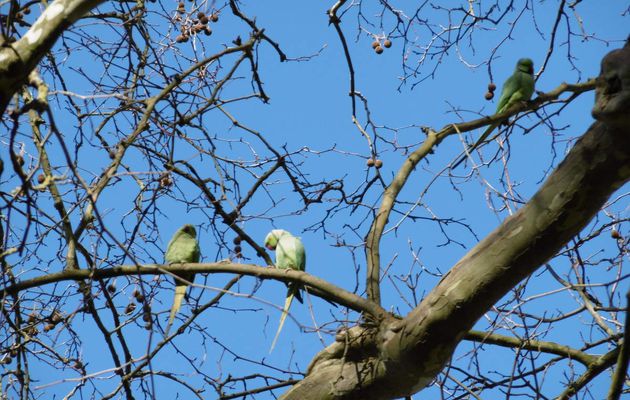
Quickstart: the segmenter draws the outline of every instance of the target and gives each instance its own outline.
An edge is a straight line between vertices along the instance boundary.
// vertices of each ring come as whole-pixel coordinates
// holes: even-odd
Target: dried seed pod
[[[205,33],[208,37],[209,36],[212,34],[212,31],[210,27],[206,25],[205,28]]]
[[[380,169],[383,165],[383,164],[382,160],[378,159],[376,159],[374,164],[377,169]]]
[[[219,18],[219,17],[218,13],[213,13],[210,18],[212,22],[218,22]]]
[[[108,292],[112,294],[114,294],[116,291],[116,287],[115,283],[111,282],[107,287]]]
[[[369,158],[367,161],[367,166],[370,167],[374,166],[375,162],[373,158]]]
[[[23,166],[25,162],[23,156],[22,156],[18,154],[17,156],[16,154],[16,159],[17,163],[19,166]]]
[[[45,179],[45,175],[43,174],[39,174],[37,178],[37,182],[40,184],[44,183]]]
[[[488,91],[490,92],[494,92],[496,89],[496,84],[495,84],[491,82],[491,83],[488,84]]]
[[[46,324],[43,329],[45,331],[43,332],[48,332],[54,329],[56,325],[51,323],[50,324]]]
[[[52,314],[50,318],[50,319],[52,322],[53,323],[59,323],[63,318],[62,314],[59,311],[55,310]]]
[[[383,46],[386,48],[390,48],[392,45],[392,44],[391,40],[387,39],[383,42]]]
[[[200,12],[197,13],[197,18],[200,19],[204,17],[205,17],[205,13],[200,11]]]
[[[234,247],[234,252],[237,253],[241,253],[242,249],[241,246],[238,245]]]
[[[205,16],[200,17],[199,20],[200,23],[206,25],[210,22],[209,21],[208,17],[204,15]]]
[[[371,45],[373,49],[374,49],[379,46],[380,46],[380,42],[378,40],[374,40],[376,41],[373,41]]]
[[[160,180],[160,186],[165,187],[170,187],[173,183],[173,182],[170,176],[168,175],[164,175]]]
[[[488,100],[488,101],[493,99],[494,95],[492,92],[486,92],[484,96],[485,99]]]
[[[375,48],[374,49],[377,54],[382,54],[384,50],[383,49],[380,45]]]
[[[35,321],[39,315],[38,314],[38,313],[34,311],[30,313],[28,317],[28,322],[31,323],[35,322]]]
[[[125,309],[125,314],[129,315],[135,311],[136,307],[135,303],[130,302]]]
[[[243,239],[239,236],[237,236],[233,239],[233,243],[236,245],[240,244],[242,240]]]
[[[620,233],[615,229],[614,228],[611,232],[611,237],[614,239],[621,239],[622,237]]]

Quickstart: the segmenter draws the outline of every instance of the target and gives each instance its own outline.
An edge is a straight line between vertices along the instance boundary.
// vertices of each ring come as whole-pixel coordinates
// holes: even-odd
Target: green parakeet
[[[196,238],[196,230],[193,225],[187,224],[176,231],[169,243],[165,256],[165,260],[168,264],[179,263],[198,263],[200,259],[200,249],[199,244]],[[188,284],[180,280],[176,280],[175,285],[175,293],[172,307],[170,313],[168,324],[165,332],[168,333],[176,314],[179,310],[187,289]],[[184,280],[188,282],[193,282],[195,273],[182,273],[177,275]]]
[[[301,271],[305,271],[305,264],[306,260],[304,247],[300,239],[285,230],[276,229],[269,232],[265,239],[264,245],[270,250],[276,250],[276,259],[275,266],[283,270],[288,268]],[[289,283],[284,307],[276,334],[270,349],[270,353],[272,352],[287,316],[291,304],[294,297],[302,304],[302,299],[299,286],[293,283]]]
[[[530,100],[534,92],[535,86],[533,62],[530,58],[523,58],[518,60],[515,71],[504,83],[495,114],[506,111],[517,103]],[[467,149],[469,153],[480,145],[489,136],[492,131],[502,123],[502,120],[491,124],[475,143]],[[466,154],[452,167],[455,168],[466,159]]]

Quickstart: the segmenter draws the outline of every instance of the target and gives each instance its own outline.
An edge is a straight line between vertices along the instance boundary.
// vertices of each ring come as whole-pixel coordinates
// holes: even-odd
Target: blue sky
[[[503,81],[510,75],[518,58],[532,57],[537,72],[549,49],[550,29],[556,17],[556,2],[528,2],[536,17],[525,11],[506,40],[506,22],[516,19],[512,12],[501,25],[484,24],[441,57],[429,57],[419,66],[419,75],[401,84],[403,58],[412,67],[418,66],[418,52],[435,38],[421,24],[412,28],[415,45],[403,51],[403,39],[392,33],[392,47],[379,56],[371,49],[372,35],[391,34],[394,22],[390,15],[380,23],[375,16],[381,11],[376,3],[366,4],[362,11],[372,25],[362,20],[363,30],[357,27],[356,7],[342,17],[342,26],[350,47],[358,91],[368,99],[373,123],[378,126],[377,155],[383,160],[382,177],[387,184],[405,159],[401,146],[412,146],[424,140],[419,126],[440,127],[493,113],[496,104],[483,99],[489,79],[488,54],[498,46],[490,67],[499,92]],[[338,38],[324,11],[331,5],[318,2],[244,2],[242,8],[293,59],[314,55],[310,60],[281,63],[271,47],[263,43],[256,53],[269,104],[251,100],[224,106],[243,124],[257,130],[277,149],[284,145],[311,181],[342,179],[348,192],[364,185],[375,173],[365,165],[371,149],[352,122],[348,69]],[[451,136],[418,166],[400,197],[405,201],[390,218],[389,227],[397,226],[382,239],[382,261],[393,277],[383,283],[383,307],[404,315],[411,308],[392,284],[411,270],[418,276],[417,300],[421,299],[440,279],[432,274],[443,273],[510,214],[508,209],[490,210],[489,204],[501,205],[493,191],[506,191],[502,167],[482,168],[469,180],[470,164],[460,167],[451,178],[442,170],[464,149],[460,140]],[[273,355],[267,354],[280,316],[285,289],[282,283],[244,278],[234,290],[253,294],[254,298],[230,297],[198,318],[195,328],[207,330],[205,340],[197,330],[180,336],[153,361],[152,368],[180,373],[180,378],[202,386],[204,373],[210,380],[257,373],[283,378],[282,371],[304,372],[312,356],[333,340],[332,334],[340,325],[333,319],[355,321],[357,315],[308,295],[303,306],[295,302]],[[332,203],[316,204],[305,210],[284,174],[275,173],[270,186],[245,208],[240,226],[261,242],[269,229],[282,227],[301,237],[307,249],[307,271],[346,289],[363,293],[365,262],[361,243],[372,217],[364,208],[338,210],[326,223],[326,232],[316,226]],[[537,82],[537,90],[549,91],[563,82],[580,83],[598,74],[601,57],[621,45],[628,33],[628,13],[620,1],[586,2],[567,12],[567,21],[575,35],[568,35],[564,18],[559,27],[552,56]],[[552,167],[558,164],[574,141],[593,122],[590,112],[595,96],[591,91],[570,104],[553,123],[566,129],[552,133],[543,125],[524,135],[518,127],[510,135],[509,181],[524,201],[533,194]],[[179,193],[173,192],[174,199],[160,199],[159,238],[158,244],[137,243],[132,252],[144,262],[161,262],[170,235],[183,223],[195,223],[199,228],[203,261],[211,262],[226,257],[230,251],[207,228],[212,211],[185,207]],[[236,128],[216,111],[202,120],[209,132],[227,140],[217,142],[218,152],[250,163],[270,156],[253,137]],[[225,9],[212,34],[164,52],[163,59],[189,67],[187,57],[218,51],[238,34],[245,38],[248,30]],[[123,242],[126,228],[135,223],[127,193],[137,193],[137,183],[125,177],[101,198],[100,209],[111,231]],[[84,340],[80,346],[90,373],[112,368],[111,360],[99,350],[104,344],[92,321],[76,318],[74,327]],[[104,67],[76,43],[63,65],[72,91],[89,95],[94,89],[73,70],[80,67],[98,78]],[[572,311],[579,304],[564,291],[525,303],[526,312],[541,314]],[[540,338],[580,347],[579,328],[589,335],[585,316],[558,325]],[[480,359],[484,370],[511,371],[514,351],[486,346]],[[93,179],[110,160],[86,145],[79,155],[86,175]],[[127,327],[135,357],[140,357],[160,339],[140,328]],[[208,176],[216,178],[211,162],[187,146],[178,145],[175,156],[189,160]],[[523,298],[558,288],[548,273],[539,271],[529,282]],[[169,279],[153,299],[152,308],[165,323],[172,293]],[[552,398],[563,390],[563,369],[551,368],[542,386],[544,394]],[[189,397],[183,387],[160,377],[154,379],[160,398]],[[78,133],[76,121],[63,117],[67,104],[61,96],[51,106],[58,109],[58,124],[70,138]],[[225,98],[251,92],[247,63],[236,74],[244,79],[225,88]],[[421,15],[433,30],[449,25],[448,13],[427,6]],[[584,249],[591,257],[601,257],[615,247],[606,234]],[[54,369],[36,362],[32,370],[39,386],[56,380]],[[162,17],[160,4],[148,3],[155,19],[155,32],[172,36]],[[119,279],[119,303],[123,309],[135,286]],[[197,277],[196,283],[219,288],[230,276]],[[600,398],[607,391],[607,373],[594,382],[592,398]],[[367,205],[378,204],[382,187],[378,182],[363,199]],[[141,171],[148,170],[140,154],[131,152],[126,162]],[[46,390],[62,397],[76,382],[52,385]],[[207,302],[215,292],[194,288],[191,298]],[[412,397],[419,400],[437,398],[438,390],[434,386]],[[122,34],[120,30],[80,24],[85,31]],[[263,263],[251,248],[244,246],[245,263]],[[609,209],[610,213],[627,217],[627,207],[621,201]],[[244,194],[253,178],[241,173],[236,176]],[[593,282],[606,281],[612,272],[592,270]],[[401,218],[420,199],[415,221]],[[128,127],[123,122],[111,129],[111,136],[123,135]],[[565,258],[550,262],[561,271],[570,271]],[[442,232],[432,217],[453,219]],[[519,120],[523,127],[531,127],[538,119],[532,115]],[[457,360],[473,345],[464,342],[452,359]],[[183,355],[192,356],[199,372],[192,371]],[[358,121],[366,122],[362,104],[358,103]],[[482,150],[487,156],[498,147],[492,142]],[[484,392],[481,398],[502,398],[495,392]],[[482,318],[476,329],[489,329],[488,322]],[[414,305],[410,291],[401,290],[406,300]],[[261,379],[249,383],[249,388],[265,385]],[[336,246],[338,238],[356,249]],[[106,393],[115,386],[98,383]],[[22,268],[32,270],[34,264],[23,261]],[[467,2],[439,2],[445,7]],[[209,386],[203,397],[215,398]],[[55,344],[64,348],[62,332]],[[578,21],[583,21],[584,36],[580,36]],[[202,8],[211,9],[213,3],[200,3]],[[480,132],[469,132],[466,137],[477,137]],[[498,333],[515,334],[505,327]],[[77,39],[69,34],[66,45]],[[466,360],[455,365],[468,368]],[[63,377],[77,377],[67,370]],[[198,196],[183,190],[190,199]],[[520,205],[510,202],[513,212]],[[569,50],[573,65],[566,61]],[[60,42],[55,50],[64,53]],[[452,21],[462,16],[453,12]],[[536,364],[549,357],[541,355]],[[191,308],[183,306],[185,316]],[[274,398],[263,394],[255,398]]]

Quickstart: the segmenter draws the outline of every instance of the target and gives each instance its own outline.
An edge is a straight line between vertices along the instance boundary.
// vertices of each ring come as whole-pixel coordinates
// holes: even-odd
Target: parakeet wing
[[[300,239],[289,234],[290,235],[283,235],[278,241],[276,248],[276,267],[283,269],[288,268],[303,271],[305,270],[305,264],[306,260],[304,247]]]
[[[169,243],[165,256],[165,260],[170,264],[175,263],[197,263],[200,259],[200,249],[199,244],[196,238],[196,229],[191,225],[185,225],[177,231]],[[181,273],[177,275],[186,281],[176,280],[175,285],[175,293],[172,306],[170,312],[168,324],[165,333],[168,333],[176,315],[180,308],[188,286],[189,285],[185,282],[194,282],[195,273]]]
[[[497,105],[496,113],[500,113],[506,111],[514,105],[521,101],[528,101],[534,93],[535,83],[533,75],[533,62],[529,59],[520,59],[517,63],[516,70],[504,83],[499,101]],[[493,122],[484,132],[474,144],[467,149],[467,153],[469,153],[485,141],[493,130],[499,126],[501,122]],[[454,169],[466,159],[467,155],[466,153],[451,167]]]

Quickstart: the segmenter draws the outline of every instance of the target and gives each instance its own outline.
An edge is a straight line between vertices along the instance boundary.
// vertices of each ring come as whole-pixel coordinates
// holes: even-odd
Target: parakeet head
[[[193,237],[196,237],[196,230],[193,224],[186,224],[180,228],[181,233],[185,233]]]
[[[267,234],[267,235],[264,242],[265,247],[270,250],[275,250],[278,241],[283,235],[290,234],[288,231],[279,229],[275,229],[271,231]]]
[[[526,73],[533,75],[534,71],[533,66],[533,62],[531,59],[527,58],[523,58],[518,60],[517,65],[517,70]]]

